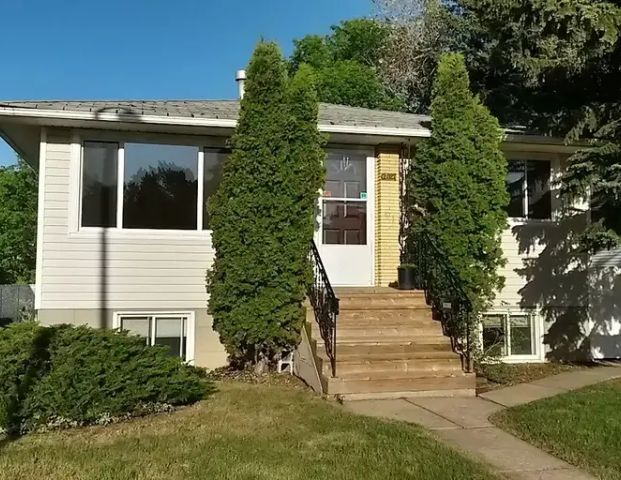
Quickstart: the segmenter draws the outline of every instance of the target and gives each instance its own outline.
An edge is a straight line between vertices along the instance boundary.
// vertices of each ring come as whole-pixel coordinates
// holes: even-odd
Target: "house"
[[[43,324],[68,323],[127,329],[144,336],[149,343],[162,343],[186,360],[211,368],[223,365],[227,359],[207,312],[205,273],[214,258],[206,206],[218,186],[222,164],[228,154],[227,141],[236,126],[239,101],[0,101],[0,135],[40,173],[35,308]],[[547,358],[567,358],[577,355],[598,357],[621,357],[620,252],[607,252],[590,259],[575,247],[574,237],[588,221],[589,207],[577,205],[578,213],[564,214],[555,182],[574,148],[557,139],[508,130],[503,147],[509,161],[510,223],[501,240],[508,264],[501,270],[507,283],[483,318],[481,339],[485,348],[495,348],[508,361],[543,361]],[[320,200],[316,244],[330,281],[350,301],[365,309],[373,292],[385,295],[377,310],[388,311],[400,297],[373,287],[386,287],[395,282],[400,258],[400,205],[402,172],[406,158],[416,159],[416,144],[429,135],[430,119],[425,116],[324,104],[320,105],[319,130],[328,135],[326,184]],[[380,337],[389,333],[375,329]]]

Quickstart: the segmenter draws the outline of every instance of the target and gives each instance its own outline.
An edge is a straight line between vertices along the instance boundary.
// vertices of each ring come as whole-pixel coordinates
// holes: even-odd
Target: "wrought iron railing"
[[[339,301],[329,281],[328,276],[315,243],[311,240],[309,256],[313,271],[313,280],[308,289],[308,296],[314,311],[316,321],[318,324],[321,336],[324,342],[326,353],[330,361],[331,366],[332,376],[336,376],[336,339],[337,319],[339,312]]]
[[[465,290],[464,284],[456,268],[450,261],[447,255],[426,231],[420,231],[415,234],[413,239],[407,240],[412,250],[408,256],[408,263],[413,263],[415,267],[417,288],[424,290],[427,301],[441,320],[444,333],[451,338],[453,350],[461,355],[464,370],[470,373],[473,369],[471,351],[471,338],[473,323],[475,316],[472,302]]]

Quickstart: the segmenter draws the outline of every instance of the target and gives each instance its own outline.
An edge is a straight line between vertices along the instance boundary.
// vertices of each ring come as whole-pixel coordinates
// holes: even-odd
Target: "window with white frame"
[[[326,173],[325,187],[322,194],[322,244],[327,245],[367,245],[367,161],[365,153],[334,150],[329,152],[325,161]]]
[[[115,327],[144,338],[147,345],[158,345],[167,346],[171,356],[178,356],[184,361],[192,361],[194,353],[194,335],[193,314],[169,313],[146,314],[128,313],[126,314],[117,314],[115,318]]]
[[[536,319],[536,315],[529,312],[507,312],[503,313],[491,313],[482,315],[481,330],[481,343],[485,354],[491,356],[521,358],[536,358],[539,354],[539,350]]]
[[[228,154],[228,150],[205,148],[195,146],[156,144],[152,143],[84,141],[82,153],[81,227],[96,227],[153,230],[195,230],[210,229],[207,207],[210,198],[218,188],[223,164]]]
[[[81,224],[85,227],[112,227],[116,225],[118,162],[118,144],[107,142],[85,142],[82,172],[82,213]]]
[[[550,186],[551,170],[550,162],[543,160],[509,160],[506,183],[510,198],[508,209],[508,217],[531,219],[551,219],[552,215],[551,194]]]

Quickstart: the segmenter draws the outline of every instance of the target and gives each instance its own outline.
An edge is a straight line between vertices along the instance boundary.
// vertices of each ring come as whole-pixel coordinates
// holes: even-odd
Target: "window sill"
[[[546,361],[538,355],[512,355],[510,356],[500,357],[500,361],[504,363],[510,364],[531,363],[542,363]]]
[[[535,225],[540,224],[545,225],[549,225],[557,223],[557,220],[552,218],[548,219],[532,219],[521,217],[508,217],[508,222],[509,226],[522,225],[528,224],[531,225]]]
[[[178,241],[193,240],[211,240],[212,234],[212,230],[168,230],[146,229],[129,229],[107,228],[87,227],[89,228],[82,228],[77,231],[71,232],[69,236],[72,238],[100,238],[104,236],[111,239],[174,239]]]

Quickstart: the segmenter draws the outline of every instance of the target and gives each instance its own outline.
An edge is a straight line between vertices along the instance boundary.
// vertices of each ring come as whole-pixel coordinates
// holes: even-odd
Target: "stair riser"
[[[436,328],[420,327],[387,327],[367,328],[363,327],[355,328],[346,327],[341,325],[337,327],[337,339],[344,338],[373,337],[379,340],[385,337],[394,337],[407,339],[411,338],[414,339],[422,337],[443,337],[442,331]],[[318,326],[312,326],[312,336],[320,336],[320,331]]]
[[[462,375],[460,376],[448,377],[444,376],[423,378],[381,378],[365,380],[349,380],[337,378],[331,378],[327,379],[327,393],[331,395],[344,394],[378,393],[391,392],[399,392],[408,391],[413,392],[429,390],[451,390],[474,389],[475,383],[474,376]]]
[[[419,359],[413,360],[381,360],[370,362],[365,361],[357,362],[344,362],[337,360],[337,377],[344,377],[352,374],[375,373],[384,373],[388,374],[395,373],[404,374],[405,377],[409,374],[423,374],[428,373],[449,375],[462,372],[461,362],[457,359]],[[324,369],[324,374],[331,375],[331,369]]]
[[[419,298],[424,299],[425,295],[423,291],[399,290],[385,290],[380,292],[367,289],[356,291],[355,292],[345,288],[337,287],[335,289],[335,294],[340,298],[370,298],[368,297],[377,298]]]
[[[410,342],[406,344],[384,344],[378,345],[360,344],[356,345],[352,344],[337,344],[339,358],[344,358],[348,356],[367,356],[390,355],[412,355],[412,359],[419,355],[433,355],[438,354],[451,355],[455,355],[449,342],[437,344],[414,344]],[[323,340],[320,344],[313,340],[316,344],[317,351],[320,355],[324,350]]]
[[[450,350],[445,351],[437,351],[401,353],[397,352],[393,353],[344,354],[339,351],[337,353],[337,361],[345,363],[358,362],[391,361],[454,361],[461,363],[460,358]],[[317,357],[328,362],[327,356],[323,350],[319,349],[317,352]]]
[[[356,311],[361,312],[381,310],[384,311],[403,311],[426,312],[430,308],[423,302],[401,302],[397,303],[393,302],[380,302],[366,303],[357,301],[355,302],[340,302],[339,305],[341,311]]]
[[[433,398],[443,397],[456,398],[471,398],[476,396],[476,390],[474,388],[460,389],[429,390],[415,391],[405,391],[401,392],[397,391],[391,392],[364,393],[344,394],[334,395],[341,401],[377,400],[398,399]]]
[[[337,346],[366,346],[370,347],[377,346],[402,345],[405,341],[412,344],[427,345],[450,346],[450,340],[446,337],[442,335],[426,336],[421,335],[409,336],[399,336],[349,336],[345,337],[341,336],[337,336]],[[324,345],[323,339],[318,338],[317,345]]]
[[[372,316],[368,311],[366,316],[359,315],[353,316],[344,312],[337,317],[337,325],[344,328],[351,327],[351,328],[368,327],[401,327],[436,328],[441,327],[440,323],[432,319],[430,315],[426,316],[416,315],[390,316],[383,312],[378,312],[377,316]]]

